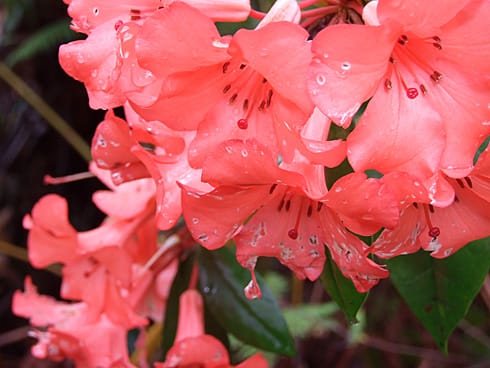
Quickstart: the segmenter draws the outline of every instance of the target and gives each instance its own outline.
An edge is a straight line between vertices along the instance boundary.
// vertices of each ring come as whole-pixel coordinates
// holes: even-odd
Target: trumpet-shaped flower
[[[437,1],[422,5],[418,2],[402,1],[394,2],[382,0],[368,4],[364,16],[371,26],[343,25],[328,27],[314,39],[312,47],[315,57],[311,67],[309,84],[313,100],[321,110],[340,125],[347,126],[362,102],[372,97],[364,114],[348,140],[349,160],[355,170],[376,169],[384,173],[397,170],[409,172],[425,180],[441,169],[449,177],[464,177],[471,171],[475,151],[490,132],[489,78],[490,39],[485,31],[490,8],[488,1],[463,1],[450,3]]]

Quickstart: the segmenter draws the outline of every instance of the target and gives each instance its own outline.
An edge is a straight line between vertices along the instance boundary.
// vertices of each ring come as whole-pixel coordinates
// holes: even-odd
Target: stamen
[[[272,194],[276,188],[277,186],[277,184],[273,184],[270,189],[269,192],[269,194]]]
[[[288,232],[288,236],[292,239],[294,240],[297,239],[298,235],[298,233],[296,229],[290,229]]]
[[[435,83],[439,83],[442,79],[442,74],[437,71],[434,71],[430,76],[430,77]]]
[[[249,100],[247,99],[246,98],[243,102],[243,110],[245,113],[248,109],[249,104]]]
[[[86,179],[95,177],[94,173],[88,172],[82,172],[80,173],[74,174],[61,177],[53,177],[49,175],[45,175],[43,179],[44,184],[51,185],[61,184],[73,182]]]
[[[248,128],[248,123],[247,119],[242,119],[244,118],[237,120],[237,125],[240,129],[244,130]]]
[[[432,205],[428,204],[430,205],[423,205],[423,208],[426,221],[429,228],[428,235],[433,238],[437,238],[440,234],[440,228],[438,227],[433,226],[433,225],[430,218],[429,209],[431,213],[434,213],[434,209]]]
[[[405,35],[401,35],[399,39],[398,38],[398,43],[403,46],[405,46],[408,42],[408,37]]]
[[[228,61],[224,63],[222,67],[222,70],[223,74],[226,73],[230,64],[230,62]]]

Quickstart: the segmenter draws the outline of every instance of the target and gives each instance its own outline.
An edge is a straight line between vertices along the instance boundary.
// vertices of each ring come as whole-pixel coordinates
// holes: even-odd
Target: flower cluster
[[[39,340],[33,351],[37,357],[72,358],[81,366],[131,366],[123,344],[127,330],[144,326],[148,318],[160,321],[179,255],[195,242],[212,251],[234,240],[238,262],[251,271],[252,281],[244,290],[250,299],[261,295],[253,273],[258,257],[274,257],[301,279],[316,280],[322,272],[327,252],[360,292],[366,292],[389,274],[377,260],[427,249],[433,257],[446,258],[471,241],[490,235],[490,155],[482,146],[490,133],[490,38],[485,29],[490,10],[490,2],[482,0],[416,2],[407,0],[370,2],[364,7],[356,0],[314,1],[278,0],[267,14],[258,13],[244,0],[203,1],[128,0],[117,2],[90,0],[66,0],[73,29],[88,36],[60,47],[59,61],[66,73],[85,84],[91,108],[108,110],[93,136],[91,171],[112,190],[94,193],[93,201],[107,216],[107,220],[93,231],[77,232],[68,222],[66,200],[52,194],[40,199],[23,223],[29,231],[29,257],[36,268],[59,262],[63,265],[62,297],[77,303],[60,303],[39,295],[28,279],[25,292],[15,295],[14,312],[30,318],[33,325],[50,327],[34,333]],[[162,368],[201,363],[203,367],[230,366],[224,348],[203,332],[201,320],[199,333],[178,337]],[[215,21],[237,22],[250,16],[261,18],[256,27],[222,36]],[[218,355],[189,358],[184,343],[213,345]],[[191,287],[183,296],[185,305],[199,305],[199,297]],[[360,236],[380,235],[372,244],[366,244]],[[105,340],[101,344],[93,335],[95,330]],[[261,357],[254,357],[256,366],[263,364]],[[156,238],[163,229],[168,236]]]

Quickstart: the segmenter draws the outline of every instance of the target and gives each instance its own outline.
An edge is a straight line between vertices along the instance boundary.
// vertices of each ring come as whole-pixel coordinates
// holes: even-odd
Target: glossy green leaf
[[[294,343],[280,309],[274,297],[259,274],[257,278],[262,291],[262,299],[249,300],[245,297],[243,289],[249,282],[251,277],[249,271],[241,267],[236,261],[233,252],[226,247],[213,252],[202,250],[199,255],[200,287],[203,294],[207,307],[217,321],[230,333],[240,340],[248,344],[264,350],[287,355],[295,355]]]
[[[428,252],[421,251],[415,254],[397,257],[386,262],[391,273],[390,278],[412,311],[431,334],[441,349],[447,352],[447,340],[454,329],[467,312],[473,300],[479,291],[485,277],[488,273],[490,266],[490,246],[489,237],[469,244],[455,254],[445,259],[433,259]]]
[[[326,291],[330,296],[338,305],[343,312],[350,323],[354,323],[358,322],[357,317],[357,313],[367,297],[368,293],[359,293],[351,280],[344,277],[336,264],[333,260],[328,250],[326,250],[327,259],[321,277],[321,281]]]

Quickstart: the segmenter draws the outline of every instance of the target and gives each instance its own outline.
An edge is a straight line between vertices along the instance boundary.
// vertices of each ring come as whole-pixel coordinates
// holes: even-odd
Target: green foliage
[[[338,267],[333,260],[328,250],[326,250],[326,254],[327,258],[323,272],[321,276],[321,281],[326,291],[337,304],[343,312],[350,323],[354,323],[358,322],[357,317],[357,313],[364,302],[368,294],[366,293],[359,293],[352,282],[352,281],[344,277]]]
[[[243,290],[250,280],[250,273],[236,262],[233,252],[225,247],[219,250],[211,252],[203,250],[199,253],[200,286],[207,307],[217,321],[230,333],[240,340],[248,344],[264,350],[286,355],[295,355],[294,343],[280,309],[274,297],[259,274],[257,278],[262,291],[262,299],[248,300],[245,296]]]
[[[391,280],[412,311],[432,335],[440,349],[447,351],[447,342],[450,335],[459,322],[464,318],[471,304],[481,287],[490,267],[490,240],[488,238],[471,243],[453,255],[445,259],[433,259],[428,252],[421,251],[415,254],[397,257],[386,262],[391,272]]]
[[[11,67],[20,62],[28,59],[42,52],[56,48],[61,44],[72,40],[76,37],[75,33],[69,29],[69,19],[64,19],[49,24],[39,30],[31,35],[26,39],[8,55],[5,61],[7,65],[11,66]]]

